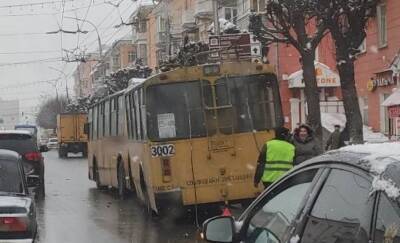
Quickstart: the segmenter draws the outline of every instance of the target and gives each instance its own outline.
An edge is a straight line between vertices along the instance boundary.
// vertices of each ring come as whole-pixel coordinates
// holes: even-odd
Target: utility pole
[[[215,35],[220,35],[220,27],[219,23],[218,8],[218,0],[210,0],[213,1],[213,5],[214,19],[214,29]]]

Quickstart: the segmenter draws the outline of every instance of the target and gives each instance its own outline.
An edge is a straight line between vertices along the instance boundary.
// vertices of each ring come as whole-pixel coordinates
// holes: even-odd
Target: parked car
[[[264,191],[245,211],[237,220],[230,216],[220,216],[209,219],[203,225],[202,237],[210,242],[280,243],[279,242],[301,243],[372,242],[378,243],[389,242],[400,243],[400,143],[378,144],[351,146],[316,157],[293,169],[282,178]]]
[[[51,149],[57,149],[58,147],[58,139],[56,138],[49,138],[47,145],[48,148]]]
[[[0,149],[0,242],[15,243],[30,243],[34,242],[37,232],[36,212],[34,202],[29,195],[28,187],[20,155],[13,151]],[[35,184],[39,182],[36,177],[28,177],[29,183]]]
[[[46,152],[46,148],[42,147],[39,149],[37,145],[37,141],[35,137],[28,131],[18,130],[5,130],[0,132],[0,149],[6,149],[14,151],[20,154],[22,158],[24,170],[26,175],[31,176],[36,176],[40,182],[33,190],[35,193],[35,197],[40,198],[44,198],[45,194],[44,164],[44,159],[41,152]]]

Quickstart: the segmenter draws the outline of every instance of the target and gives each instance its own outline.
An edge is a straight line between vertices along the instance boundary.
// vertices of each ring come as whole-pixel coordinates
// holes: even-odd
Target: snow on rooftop
[[[344,114],[338,113],[321,113],[321,118],[322,126],[330,132],[334,132],[334,126],[336,125],[340,125],[342,130],[345,126],[346,122],[346,118]],[[373,143],[386,142],[390,140],[383,134],[378,132],[374,132],[366,126],[364,124],[363,128],[364,140],[367,142]]]
[[[396,161],[400,162],[400,142],[394,142],[390,143],[370,144],[346,146],[340,149],[339,151],[347,151],[360,153],[364,153],[371,154],[362,159],[369,164],[370,169],[369,169],[373,176],[372,188],[372,192],[379,191],[383,191],[391,198],[397,199],[400,195],[400,190],[392,180],[384,178],[383,174],[388,166]]]

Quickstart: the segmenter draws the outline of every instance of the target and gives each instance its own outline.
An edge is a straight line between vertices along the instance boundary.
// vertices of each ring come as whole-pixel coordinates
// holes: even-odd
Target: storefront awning
[[[400,89],[398,89],[392,93],[381,105],[387,107],[400,105]]]
[[[319,62],[315,62],[315,67],[317,82],[318,87],[339,87],[340,85],[340,78],[338,74],[334,72],[326,65]],[[305,84],[303,78],[303,72],[304,71],[300,70],[295,72],[288,77],[289,84],[289,88],[304,88]]]

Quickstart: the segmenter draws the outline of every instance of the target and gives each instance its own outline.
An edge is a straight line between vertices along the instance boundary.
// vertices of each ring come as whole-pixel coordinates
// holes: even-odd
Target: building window
[[[135,52],[132,51],[128,53],[128,61],[129,63],[133,63],[136,59],[137,57]]]
[[[224,18],[229,21],[236,24],[236,23],[238,12],[237,8],[229,7],[225,7],[224,10]]]
[[[145,20],[141,20],[140,22],[139,20],[139,23],[137,32],[140,33],[146,33],[147,31],[147,22]]]
[[[252,7],[251,5],[252,10],[253,10],[257,12],[261,12],[265,11],[265,1],[267,0],[252,0]]]
[[[386,17],[387,12],[386,8],[386,4],[380,4],[379,6],[378,4],[377,10],[378,36],[378,43],[379,47],[385,47],[387,44],[387,15]]]
[[[166,30],[167,20],[160,16],[158,16],[157,21],[157,32],[165,32]]]

